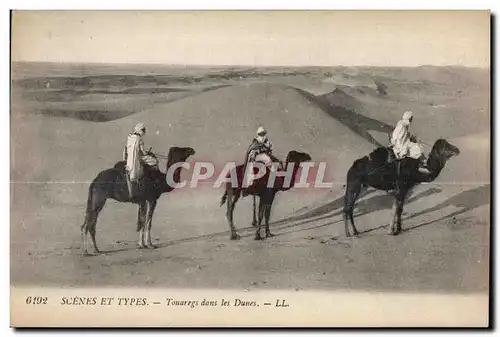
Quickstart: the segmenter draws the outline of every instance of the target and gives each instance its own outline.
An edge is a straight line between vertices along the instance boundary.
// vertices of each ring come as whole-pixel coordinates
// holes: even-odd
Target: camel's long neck
[[[172,189],[167,182],[167,174],[161,173],[162,179],[161,192],[163,193],[170,192]],[[167,171],[168,173],[168,170]]]
[[[279,177],[279,182],[280,190],[285,191],[294,187],[296,175],[300,167],[301,166],[297,163],[293,163],[287,162],[286,165],[286,171],[288,171],[289,164],[290,165],[294,165],[293,168],[291,179],[289,186],[285,186],[284,181],[285,183],[285,177]]]
[[[167,165],[166,170],[167,168],[167,174],[163,174],[162,175],[163,177],[162,182],[163,184],[162,189],[162,193],[164,193],[172,191],[175,187],[171,186],[167,180],[167,176],[172,165],[176,163],[172,163],[168,162]],[[181,168],[177,168],[174,173],[172,177],[173,182],[177,185],[180,181],[181,172]]]
[[[439,175],[444,167],[446,163],[446,160],[432,153],[431,153],[428,159],[427,160],[427,165],[431,173],[427,175],[423,175],[423,177],[422,181],[425,182],[431,182],[435,180]]]

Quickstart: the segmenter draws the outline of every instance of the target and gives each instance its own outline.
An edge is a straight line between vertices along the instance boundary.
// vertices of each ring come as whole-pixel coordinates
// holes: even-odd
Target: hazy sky
[[[219,12],[103,11],[26,11],[13,13],[12,30],[12,61],[143,63],[221,65],[347,65],[412,66],[425,64],[438,65],[459,65],[488,67],[490,63],[490,13],[485,11],[407,12],[322,12],[318,11],[264,12],[243,12],[227,11]]]

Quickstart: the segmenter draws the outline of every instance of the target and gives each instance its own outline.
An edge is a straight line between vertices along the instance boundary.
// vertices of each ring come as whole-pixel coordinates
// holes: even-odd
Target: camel
[[[231,240],[236,240],[241,238],[236,231],[233,221],[233,216],[235,205],[241,196],[245,197],[251,194],[254,198],[254,209],[255,207],[255,197],[259,197],[258,219],[256,229],[255,240],[263,240],[260,233],[263,218],[265,217],[265,225],[266,237],[270,237],[275,236],[270,232],[269,225],[269,221],[273,202],[277,193],[282,191],[286,191],[292,188],[295,184],[295,177],[300,167],[300,163],[311,160],[310,154],[294,151],[290,151],[287,156],[283,166],[285,172],[289,164],[293,164],[292,178],[288,187],[284,185],[285,177],[281,176],[277,176],[272,187],[267,186],[271,171],[267,167],[265,174],[251,183],[248,187],[243,187],[242,185],[246,165],[242,164],[236,167],[235,173],[237,178],[238,185],[233,187],[230,181],[225,184],[225,191],[221,199],[220,206],[227,202],[227,212],[226,214],[231,232],[230,237]],[[255,211],[252,213],[255,215]]]
[[[349,218],[355,236],[359,235],[354,223],[353,214],[353,210],[356,200],[360,195],[362,190],[370,187],[388,192],[393,192],[394,196],[393,211],[394,212],[393,219],[389,227],[389,235],[398,235],[401,231],[401,217],[406,196],[413,187],[421,183],[434,181],[439,175],[448,160],[460,154],[460,150],[455,146],[442,139],[438,139],[434,144],[429,154],[427,161],[427,165],[431,174],[426,174],[418,171],[419,160],[408,157],[398,161],[389,161],[391,149],[383,146],[376,149],[367,156],[357,159],[348,170],[343,212],[346,236],[350,237],[348,218]]]
[[[137,229],[139,233],[139,240],[138,244],[140,248],[154,247],[151,240],[152,217],[159,198],[162,194],[172,191],[174,188],[167,183],[166,175],[156,168],[143,164],[144,172],[143,176],[139,181],[138,187],[134,197],[130,199],[125,174],[125,161],[120,161],[115,164],[113,168],[106,169],[98,173],[91,183],[89,187],[85,219],[81,226],[82,248],[82,255],[88,255],[87,245],[88,245],[87,235],[90,233],[95,253],[100,253],[96,241],[96,226],[98,215],[103,208],[107,199],[113,199],[119,202],[137,204],[138,208]],[[195,154],[194,149],[189,147],[170,147],[167,159],[167,171],[173,164],[186,161],[190,156]],[[180,169],[176,169],[173,175],[173,183],[179,183],[180,177]],[[150,151],[146,154],[156,158],[156,156]]]

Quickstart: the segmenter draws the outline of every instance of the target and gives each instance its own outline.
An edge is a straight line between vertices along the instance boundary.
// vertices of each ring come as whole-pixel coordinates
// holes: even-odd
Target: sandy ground
[[[190,72],[203,79],[192,85],[188,95],[167,99],[159,94],[145,103],[143,96],[127,95],[135,111],[113,120],[99,123],[37,113],[38,108],[45,109],[47,104],[82,107],[100,104],[99,110],[116,111],[116,105],[124,104],[119,97],[101,93],[99,99],[68,97],[56,102],[41,101],[39,92],[47,89],[19,89],[14,94],[11,131],[11,283],[17,285],[179,287],[252,289],[257,288],[292,289],[345,289],[454,292],[487,292],[489,287],[490,214],[489,91],[488,86],[473,76],[461,81],[464,76],[417,68],[402,74],[351,71],[322,77],[315,73],[261,78],[210,80],[200,70]],[[325,190],[292,190],[279,194],[273,209],[271,229],[276,237],[260,241],[253,241],[254,231],[251,227],[251,198],[243,199],[236,207],[235,223],[242,237],[241,241],[230,241],[224,207],[218,207],[222,191],[205,186],[195,189],[180,190],[161,196],[153,221],[153,236],[158,248],[153,250],[136,249],[135,221],[137,210],[134,205],[109,201],[99,217],[97,239],[104,255],[80,257],[80,226],[83,220],[88,184],[99,171],[114,164],[121,154],[124,138],[136,120],[146,121],[153,131],[145,141],[164,153],[170,144],[194,146],[197,151],[196,159],[240,160],[257,124],[266,121],[281,156],[291,149],[308,150],[315,160],[326,160],[332,168],[328,177],[335,187]],[[367,153],[373,146],[360,130],[336,119],[337,108],[350,108],[346,103],[353,103],[367,130],[377,141],[384,141],[383,125],[395,122],[405,103],[421,113],[415,131],[427,142],[433,143],[438,134],[461,148],[461,155],[449,163],[435,183],[418,186],[413,192],[405,209],[402,234],[395,237],[386,234],[391,214],[392,198],[384,193],[368,190],[356,207],[356,224],[363,233],[359,238],[346,239],[341,218],[343,177],[352,160]],[[317,96],[327,94],[338,87],[349,96],[328,109],[293,89],[298,88]],[[375,75],[383,78],[388,89],[388,96],[378,96],[370,79]],[[211,83],[215,85],[234,85],[208,91],[199,89]],[[474,122],[467,122],[464,116],[475,112]],[[23,79],[35,76],[36,70],[30,69]],[[27,96],[26,91],[38,92],[37,96]]]

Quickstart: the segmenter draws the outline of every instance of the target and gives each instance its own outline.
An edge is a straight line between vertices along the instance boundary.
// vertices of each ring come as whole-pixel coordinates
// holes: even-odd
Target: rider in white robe
[[[420,144],[416,141],[415,137],[410,134],[409,128],[413,120],[413,115],[411,111],[406,111],[403,115],[402,120],[398,121],[394,130],[391,135],[391,145],[394,153],[397,159],[402,159],[406,157],[410,157],[421,161],[421,165],[418,169],[423,173],[429,174],[430,172],[425,166],[425,157],[424,152]]]
[[[272,161],[271,154],[272,156],[273,146],[272,142],[268,139],[267,132],[261,125],[257,130],[256,135],[253,140],[247,152],[247,161],[256,161],[264,163],[266,166],[271,165]]]
[[[259,126],[256,132],[256,136],[253,138],[252,142],[247,150],[245,160],[245,171],[249,176],[253,173],[249,172],[246,172],[246,164],[249,162],[258,162],[263,163],[267,167],[272,167],[272,162],[277,162],[278,164],[277,170],[282,170],[282,164],[273,154],[273,144],[268,138],[267,132],[263,126]]]
[[[132,132],[127,136],[127,142],[123,152],[123,158],[126,162],[125,168],[126,172],[127,180],[127,184],[130,198],[133,194],[134,186],[143,175],[143,167],[142,165],[143,159],[146,154],[144,148],[144,143],[142,138],[146,132],[146,126],[142,123],[138,123],[134,128]]]
[[[128,135],[127,140],[126,147],[124,152],[124,156],[126,161],[126,170],[128,174],[131,181],[134,182],[138,180],[142,175],[143,171],[141,163],[141,158],[145,155],[143,137],[146,131],[144,124],[140,123],[134,127],[133,132]]]

